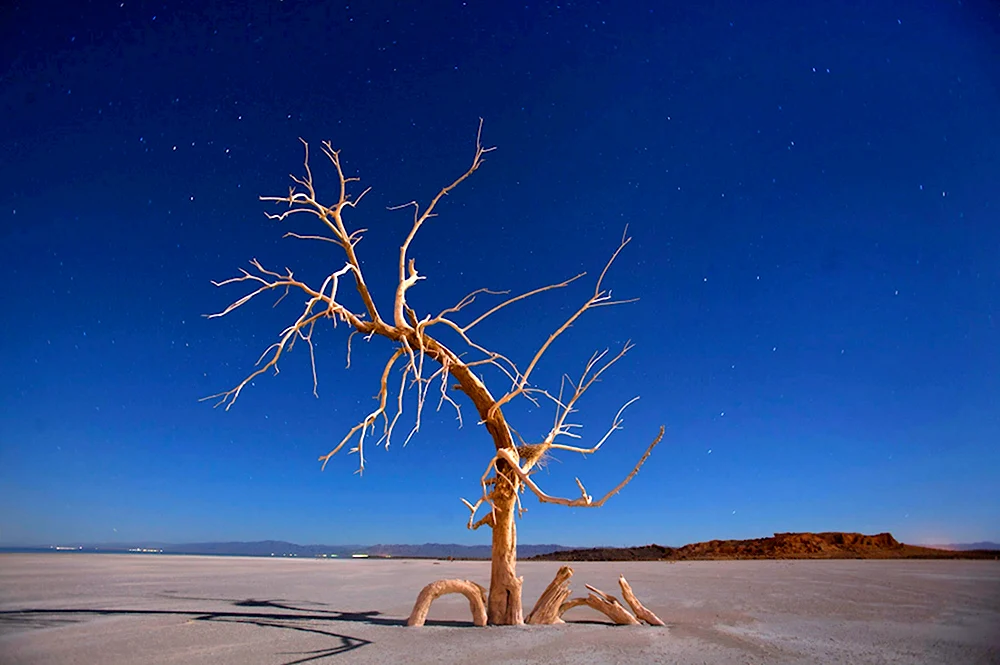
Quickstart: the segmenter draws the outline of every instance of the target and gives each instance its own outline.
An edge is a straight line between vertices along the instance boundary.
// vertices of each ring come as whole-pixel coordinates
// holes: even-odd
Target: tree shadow
[[[218,599],[229,602],[238,607],[254,607],[269,608],[300,612],[321,612],[326,614],[330,620],[367,623],[371,625],[388,626],[406,626],[406,620],[382,617],[380,612],[376,611],[358,612],[351,612],[323,609],[312,607],[308,609],[300,606],[304,604],[311,605],[328,605],[324,603],[312,602],[296,602],[280,600],[266,600],[248,599],[237,601]],[[447,627],[470,627],[475,625],[470,621],[442,620],[428,619],[424,625]]]
[[[290,630],[327,636],[338,642],[327,648],[312,651],[282,653],[277,655],[300,656],[281,665],[300,665],[348,652],[373,643],[369,640],[323,629],[305,624],[309,622],[352,622],[378,626],[397,627],[405,626],[406,620],[381,616],[379,611],[344,611],[325,608],[328,604],[306,601],[264,600],[251,598],[236,600],[225,598],[201,598],[161,594],[161,597],[177,600],[212,601],[226,603],[236,608],[253,608],[273,611],[250,611],[155,609],[136,609],[122,608],[108,609],[86,608],[33,608],[0,610],[0,626],[30,628],[51,628],[84,621],[88,616],[183,616],[195,621],[238,623],[262,627]],[[428,619],[425,625],[445,627],[466,627],[474,625],[470,621],[433,620]]]
[[[266,608],[296,612],[324,613],[323,620],[330,620],[365,623],[380,626],[406,626],[406,619],[395,619],[381,616],[381,612],[376,611],[356,612],[328,609],[330,604],[316,601],[291,601],[280,599],[265,600],[250,598],[239,600],[228,598],[177,595],[169,592],[157,594],[161,598],[176,600],[205,601],[228,603],[237,607]],[[427,619],[424,625],[443,627],[474,627],[473,621]]]
[[[291,612],[261,612],[136,609],[121,608],[109,609],[81,608],[30,608],[0,611],[0,625],[40,628],[55,627],[83,621],[89,616],[171,616],[186,617],[194,621],[236,623],[261,627],[289,630],[329,637],[336,641],[333,645],[321,649],[303,652],[290,652],[275,654],[282,656],[297,656],[289,660],[283,661],[282,665],[300,665],[348,652],[373,643],[369,640],[335,632],[306,624],[312,622],[347,621],[363,621],[380,625],[401,625],[405,622],[377,618],[378,612],[303,612],[292,605],[250,599],[246,601],[230,601],[234,606],[269,607],[284,609]]]
[[[213,613],[213,615],[197,616],[194,620],[216,621],[238,623],[297,631],[331,637],[340,642],[332,646],[321,649],[303,652],[280,652],[275,655],[288,656],[299,656],[291,660],[285,661],[281,665],[299,665],[319,660],[340,654],[349,652],[372,643],[370,640],[296,624],[302,618],[297,616],[290,616],[279,619],[253,618],[250,613]]]
[[[614,627],[617,625],[612,621],[607,620],[603,621],[598,619],[564,619],[566,625],[581,625],[604,626],[609,626]]]

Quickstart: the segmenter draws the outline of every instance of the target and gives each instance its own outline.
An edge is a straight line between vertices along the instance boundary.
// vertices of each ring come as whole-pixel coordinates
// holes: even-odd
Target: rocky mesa
[[[771,537],[742,540],[715,540],[690,544],[675,548],[656,545],[622,548],[604,547],[562,551],[531,557],[538,560],[577,561],[720,560],[745,559],[837,559],[950,558],[994,558],[1000,553],[986,550],[964,551],[951,551],[904,544],[899,542],[889,533],[869,535],[846,532],[832,532],[806,533],[776,533]]]

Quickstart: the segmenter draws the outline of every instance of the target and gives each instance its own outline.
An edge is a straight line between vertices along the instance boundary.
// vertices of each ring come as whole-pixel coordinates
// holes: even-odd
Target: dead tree
[[[538,463],[549,451],[568,451],[585,455],[597,452],[622,422],[622,413],[637,397],[621,406],[604,436],[589,448],[562,442],[579,437],[569,419],[582,395],[633,346],[627,342],[615,355],[606,350],[593,354],[577,380],[565,376],[556,395],[531,383],[534,372],[555,340],[588,310],[633,301],[615,300],[603,284],[608,270],[630,239],[625,235],[596,280],[593,292],[585,302],[552,332],[523,368],[506,356],[475,343],[472,331],[500,310],[532,296],[569,285],[586,273],[511,297],[509,293],[478,289],[438,314],[420,316],[407,304],[407,291],[423,278],[408,253],[416,233],[434,216],[441,200],[482,166],[485,155],[494,149],[481,146],[481,120],[471,167],[423,206],[415,201],[392,209],[413,208],[413,223],[399,250],[398,280],[390,310],[380,310],[370,292],[355,250],[366,229],[349,229],[344,219],[346,211],[356,207],[369,188],[352,197],[347,186],[358,178],[345,176],[339,152],[325,141],[321,150],[336,172],[340,192],[331,206],[321,203],[315,190],[308,145],[304,140],[304,177],[290,176],[294,183],[287,195],[259,198],[285,206],[286,210],[266,217],[281,222],[301,212],[316,217],[322,226],[320,234],[285,233],[287,237],[332,243],[342,248],[347,260],[316,289],[297,278],[289,268],[282,273],[265,268],[254,258],[240,275],[214,284],[218,286],[244,282],[254,289],[211,318],[223,317],[262,294],[279,291],[284,299],[291,291],[306,296],[302,313],[259,358],[256,369],[232,389],[209,397],[229,410],[249,383],[271,369],[277,374],[280,357],[300,340],[309,347],[315,395],[317,380],[312,337],[317,323],[327,319],[352,329],[347,342],[347,366],[354,335],[386,337],[394,348],[381,373],[376,406],[319,460],[324,464],[351,442],[350,452],[359,455],[359,473],[365,466],[365,443],[377,435],[374,445],[389,445],[403,410],[404,394],[415,391],[415,420],[406,437],[407,442],[419,429],[424,405],[430,395],[439,408],[447,402],[462,420],[461,406],[447,394],[450,382],[471,401],[496,448],[480,481],[481,494],[474,503],[461,499],[470,510],[468,528],[475,529],[485,525],[492,529],[492,561],[490,585],[485,598],[485,615],[490,624],[515,625],[523,623],[521,578],[516,576],[516,518],[523,510],[519,497],[526,488],[542,502],[574,507],[599,507],[631,481],[663,435],[663,427],[629,474],[602,498],[594,501],[577,478],[580,497],[564,498],[546,494],[530,476]],[[504,406],[521,397],[537,404],[546,399],[555,406],[554,425],[537,444],[514,443],[514,431],[505,420]],[[480,586],[465,580],[442,580],[427,586],[419,597],[409,623],[421,625],[432,600],[443,593],[465,593],[479,624]],[[596,590],[583,601],[620,623],[631,613]],[[495,396],[476,372],[487,366],[497,369],[509,384],[500,396]],[[459,316],[478,299],[487,296],[508,296],[468,322],[459,324]],[[533,623],[556,623],[569,588],[556,604],[532,614]],[[344,304],[340,291],[342,279],[354,285],[360,295],[361,307],[352,309]],[[438,330],[452,330],[466,347],[458,351],[440,342]],[[477,354],[475,359],[465,359],[468,352]],[[395,411],[389,406],[394,391]]]

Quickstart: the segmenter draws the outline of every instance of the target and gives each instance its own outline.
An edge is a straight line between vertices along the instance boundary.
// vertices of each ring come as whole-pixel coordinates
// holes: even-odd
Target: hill
[[[889,533],[866,535],[858,533],[826,532],[822,533],[777,533],[772,537],[743,540],[714,540],[672,548],[653,544],[640,547],[616,548],[596,548],[558,551],[530,557],[535,560],[566,561],[637,561],[660,560],[674,561],[697,560],[770,559],[913,559],[996,558],[1000,552],[989,550],[943,550],[900,543]]]

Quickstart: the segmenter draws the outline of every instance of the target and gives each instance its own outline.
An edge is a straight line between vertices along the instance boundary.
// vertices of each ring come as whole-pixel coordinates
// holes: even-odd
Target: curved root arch
[[[486,607],[487,589],[469,580],[453,579],[446,579],[433,582],[424,587],[419,594],[412,611],[407,621],[407,626],[423,626],[427,617],[432,602],[442,595],[450,593],[459,593],[465,596],[469,600],[474,626],[485,626],[487,622]]]

